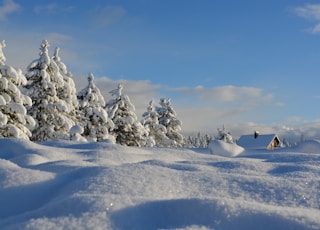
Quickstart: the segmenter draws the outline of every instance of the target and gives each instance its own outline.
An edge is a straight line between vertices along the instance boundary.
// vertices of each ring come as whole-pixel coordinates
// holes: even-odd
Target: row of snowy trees
[[[159,106],[155,106],[153,101],[151,101],[140,122],[135,113],[135,109],[128,96],[122,93],[123,85],[119,84],[118,88],[111,91],[112,100],[106,102],[95,83],[93,74],[89,73],[87,86],[77,93],[75,85],[71,74],[59,56],[59,48],[55,49],[54,55],[50,57],[48,53],[49,43],[45,39],[40,46],[39,58],[31,62],[24,75],[21,70],[5,64],[6,60],[3,49],[6,45],[4,41],[0,43],[0,136],[28,139],[35,141],[45,141],[59,139],[70,139],[80,141],[99,141],[107,139],[123,145],[134,146],[163,146],[168,147],[175,146],[184,146],[185,138],[179,133],[182,124],[172,107],[170,99],[160,98]]]

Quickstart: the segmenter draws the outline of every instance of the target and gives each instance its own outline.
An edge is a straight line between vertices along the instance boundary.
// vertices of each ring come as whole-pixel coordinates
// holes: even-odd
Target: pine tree
[[[155,101],[151,100],[148,107],[146,112],[142,115],[143,118],[141,122],[143,126],[144,126],[148,133],[148,138],[147,145],[151,147],[153,146],[164,147],[168,147],[174,145],[174,141],[170,139],[166,136],[167,130],[162,124],[159,124],[159,119],[158,114],[155,109],[154,102]]]
[[[52,60],[56,63],[59,68],[60,73],[63,78],[64,82],[63,86],[57,89],[57,95],[61,101],[67,109],[67,114],[66,114],[74,123],[78,123],[79,117],[79,104],[77,98],[77,94],[75,84],[72,78],[72,74],[68,71],[66,66],[61,60],[59,53],[60,48],[56,47]]]
[[[30,98],[22,93],[20,90],[21,86],[28,82],[20,69],[16,69],[10,66],[5,64],[6,59],[3,53],[2,49],[6,46],[4,40],[0,44],[0,137],[10,137],[26,139],[28,140],[31,136],[31,131],[35,126],[35,121],[31,116],[27,115],[27,111],[25,107],[27,105],[31,106],[32,102]]]
[[[159,115],[159,124],[163,125],[166,129],[167,130],[166,135],[168,138],[174,141],[174,146],[179,147],[183,146],[184,142],[184,138],[182,134],[178,133],[181,129],[182,122],[181,121],[177,119],[177,115],[175,111],[173,110],[170,99],[167,99],[161,98],[159,103],[161,107],[157,107],[156,110]]]
[[[68,117],[69,111],[68,105],[58,97],[58,93],[59,89],[63,88],[65,83],[63,77],[60,73],[58,65],[48,56],[48,49],[49,45],[48,41],[44,40],[41,45],[40,49],[39,58],[31,62],[31,64],[27,67],[27,71],[26,75],[28,82],[25,87],[26,93],[32,100],[33,105],[28,108],[28,114],[32,116],[38,123],[38,127],[33,131],[31,140],[36,141],[43,141],[57,139],[69,139],[69,129],[74,125],[74,121]]]
[[[90,141],[100,141],[106,139],[113,141],[114,137],[108,133],[113,129],[114,125],[112,121],[108,116],[108,112],[104,109],[105,101],[99,89],[94,82],[94,77],[91,72],[88,77],[88,86],[79,92],[77,96],[79,103],[82,118],[80,126],[82,126],[83,130],[83,136],[87,138]]]
[[[147,132],[139,121],[137,121],[137,117],[135,113],[135,107],[130,101],[129,97],[127,95],[123,95],[122,92],[123,87],[122,84],[119,84],[117,89],[115,89],[110,92],[114,99],[112,99],[105,105],[108,110],[110,118],[112,119],[115,125],[113,132],[116,138],[116,142],[122,145],[133,146],[145,146],[146,142]]]

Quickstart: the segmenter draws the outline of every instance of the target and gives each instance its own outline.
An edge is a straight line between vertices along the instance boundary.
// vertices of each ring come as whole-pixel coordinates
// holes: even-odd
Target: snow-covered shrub
[[[82,136],[84,129],[79,125],[73,125],[75,126],[71,127],[70,132],[70,140],[82,142],[86,142],[88,140]]]
[[[217,140],[221,140],[228,143],[234,143],[233,138],[230,132],[227,131],[223,125],[223,128],[221,129],[218,128],[217,131],[218,129],[218,136],[216,138]]]

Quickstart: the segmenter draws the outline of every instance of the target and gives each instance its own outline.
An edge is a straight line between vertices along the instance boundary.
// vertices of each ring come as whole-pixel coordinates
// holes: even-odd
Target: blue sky
[[[109,96],[108,91],[120,81],[125,82],[124,93],[128,94],[136,108],[139,117],[146,108],[149,100],[154,99],[157,103],[161,97],[171,97],[172,104],[183,124],[182,130],[186,132],[199,131],[216,134],[216,129],[224,125],[236,136],[259,129],[261,133],[274,132],[284,135],[314,137],[320,138],[320,93],[319,89],[320,61],[320,1],[284,0],[270,0],[266,1],[248,0],[150,0],[56,1],[38,0],[32,1],[0,0],[0,39],[6,39],[7,46],[4,51],[8,64],[19,67],[24,71],[26,67],[32,60],[37,58],[41,41],[46,38],[51,45],[52,55],[55,45],[61,48],[60,56],[73,75],[79,90],[86,84],[86,77],[89,72],[93,73],[98,84],[108,100]]]

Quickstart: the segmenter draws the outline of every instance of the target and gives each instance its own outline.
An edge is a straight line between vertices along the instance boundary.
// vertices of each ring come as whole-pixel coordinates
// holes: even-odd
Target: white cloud
[[[293,8],[293,12],[298,16],[309,20],[320,21],[320,4],[306,4],[305,6]],[[320,23],[317,23],[316,25],[312,27],[305,30],[306,31],[312,34],[316,34],[320,33]]]
[[[33,10],[36,14],[55,14],[60,12],[64,12],[73,10],[76,7],[71,6],[67,6],[59,5],[56,3],[49,3],[51,4],[43,5],[36,5]]]
[[[311,29],[310,31],[313,35],[314,34],[320,33],[320,23],[318,24]]]
[[[206,88],[202,86],[198,86],[194,88],[183,87],[177,88],[172,88],[168,90],[183,93],[190,96],[191,95],[199,98],[203,100],[208,101],[220,103],[236,103],[255,104],[262,101],[267,102],[272,101],[274,97],[272,94],[263,94],[263,90],[259,88],[253,87],[240,87],[230,85],[224,86],[210,88]]]
[[[284,137],[288,140],[293,141],[301,141],[302,138],[306,140],[309,139],[320,139],[320,120],[316,120],[312,121],[306,121],[300,122],[295,125],[288,125],[286,126],[280,125],[273,127],[278,131],[279,135]]]
[[[117,6],[105,6],[105,7],[97,9],[93,12],[91,12],[91,15],[93,19],[95,24],[101,27],[106,27],[111,25],[123,18],[126,14],[127,12],[124,8]]]
[[[305,6],[301,7],[297,7],[293,9],[294,13],[297,15],[306,19],[316,20],[320,20],[320,4],[306,4]]]
[[[8,15],[15,12],[19,11],[21,8],[21,6],[13,1],[14,0],[4,0],[2,6],[0,6],[0,21],[2,21],[6,20]]]
[[[45,14],[49,13],[50,14],[56,12],[58,8],[58,5],[55,3],[51,3],[47,5],[38,5],[34,7],[34,12],[38,14],[41,13],[47,13]]]

